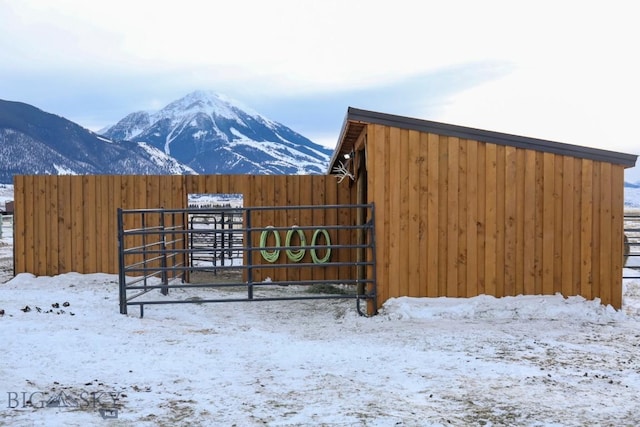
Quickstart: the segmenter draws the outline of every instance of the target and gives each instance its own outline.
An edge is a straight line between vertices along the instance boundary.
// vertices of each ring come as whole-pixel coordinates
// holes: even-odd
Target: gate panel
[[[316,299],[355,299],[360,313],[360,302],[364,300],[370,302],[367,306],[373,312],[377,306],[375,277],[358,277],[357,270],[375,272],[374,216],[373,205],[272,206],[235,208],[118,210],[119,272],[120,312],[126,315],[128,306],[138,305],[142,317],[144,305],[193,302],[217,302]],[[355,213],[359,209],[367,209],[369,221],[361,225],[340,224],[338,220],[337,210],[351,210]],[[199,289],[197,298],[186,298],[184,291]],[[244,223],[229,225],[224,218],[244,219]],[[348,258],[359,250],[365,255],[362,259]],[[366,237],[361,243],[351,237],[363,233]],[[298,220],[296,224],[281,223],[293,217]],[[158,299],[157,290],[170,297]],[[350,274],[344,274],[342,268],[347,267]],[[208,215],[214,220],[202,221]]]

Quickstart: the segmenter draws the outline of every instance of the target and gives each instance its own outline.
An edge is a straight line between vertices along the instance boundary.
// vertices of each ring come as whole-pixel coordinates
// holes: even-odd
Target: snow
[[[297,174],[303,174],[311,167],[318,165],[318,160],[311,157],[307,154],[300,151],[292,147],[284,147],[280,144],[276,142],[266,141],[256,141],[245,136],[238,132],[235,128],[231,128],[231,133],[237,137],[229,142],[229,149],[233,152],[242,152],[241,146],[249,147],[254,150],[263,152],[267,156],[274,159],[267,162],[257,163],[253,163],[258,167],[262,168],[265,164],[278,165],[287,168],[292,166],[297,168]],[[318,153],[318,157],[324,157],[327,163],[330,158],[322,153]],[[283,141],[292,143],[279,136],[278,137]],[[244,158],[248,162],[251,160]]]
[[[96,134],[96,137],[100,140],[105,142],[110,143],[112,144],[113,142],[112,140],[104,137],[100,135]]]
[[[113,133],[121,136],[133,132],[140,137],[140,130],[131,131],[131,127],[138,127],[145,123],[151,132],[154,123],[167,131],[164,137],[164,144],[160,147],[164,153],[177,155],[175,143],[187,132],[192,140],[198,140],[211,149],[236,152],[229,154],[238,159],[236,163],[228,161],[227,170],[239,169],[238,174],[250,170],[271,173],[321,173],[330,159],[330,150],[312,143],[307,144],[302,136],[276,122],[272,121],[232,99],[212,91],[201,90],[190,93],[182,98],[172,102],[157,112],[139,113],[132,113],[111,128]],[[262,139],[277,139],[269,144]],[[238,153],[247,153],[248,159]],[[289,135],[293,141],[288,140],[284,135]],[[156,131],[156,137],[161,135]],[[261,157],[260,152],[266,155]]]
[[[207,136],[208,132],[206,131],[200,130],[192,134],[193,139],[195,139],[197,140]]]
[[[261,115],[238,102],[224,95],[211,91],[203,90],[199,90],[188,94],[182,98],[171,103],[158,112],[150,114],[152,115],[151,123],[166,118],[180,121],[182,116],[200,112],[210,114],[236,121],[243,122],[235,110],[241,110],[248,114],[266,121]]]
[[[639,425],[640,365],[640,278],[624,280],[624,308],[620,310],[578,297],[540,296],[453,298],[397,298],[387,301],[377,317],[358,317],[353,300],[159,305],[147,306],[143,319],[134,308],[126,315],[119,314],[117,275],[68,273],[52,277],[36,277],[26,272],[11,278],[12,228],[7,221],[0,244],[0,330],[2,334],[2,362],[0,366],[0,425],[30,425],[207,426],[211,425],[240,426],[450,426],[528,426]],[[186,297],[211,296],[219,290],[175,291]],[[286,293],[296,291],[291,287],[281,287],[276,291]]]
[[[53,165],[54,167],[57,175],[77,175],[77,173],[73,170],[60,165],[55,164]]]
[[[156,164],[160,166],[167,166],[172,174],[193,174],[193,175],[197,174],[193,169],[187,166],[182,165],[173,158],[156,148],[146,143],[142,142],[136,143],[144,150],[148,153],[151,160]]]

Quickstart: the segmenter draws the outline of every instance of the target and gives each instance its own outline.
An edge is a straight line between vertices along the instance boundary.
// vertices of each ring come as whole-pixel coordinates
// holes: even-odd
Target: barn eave
[[[332,171],[338,162],[354,150],[354,144],[367,124],[378,124],[392,127],[461,138],[538,151],[622,165],[626,168],[635,167],[637,155],[540,139],[443,123],[349,107],[343,123],[337,146],[329,165],[328,174]]]

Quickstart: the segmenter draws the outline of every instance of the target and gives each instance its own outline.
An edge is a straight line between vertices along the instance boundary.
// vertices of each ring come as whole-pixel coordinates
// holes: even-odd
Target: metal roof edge
[[[341,143],[348,121],[360,121],[444,135],[528,149],[618,164],[628,167],[634,167],[637,160],[637,155],[564,143],[480,129],[420,119],[348,107],[347,113],[340,136],[338,145]],[[338,156],[338,146],[334,155]]]

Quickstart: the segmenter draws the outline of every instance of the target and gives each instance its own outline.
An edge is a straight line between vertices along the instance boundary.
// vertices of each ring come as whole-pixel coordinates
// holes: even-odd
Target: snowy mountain
[[[227,97],[210,91],[196,91],[169,104],[158,112],[136,112],[128,115],[117,123],[101,132],[104,136],[114,140],[125,140],[146,142],[202,174],[325,174],[333,150],[316,144],[282,124],[275,122]]]
[[[124,142],[115,142],[90,131],[62,117],[48,113],[24,103],[0,100],[0,183],[12,184],[14,175],[63,174],[196,174],[191,168],[181,164],[158,149],[143,143]]]

